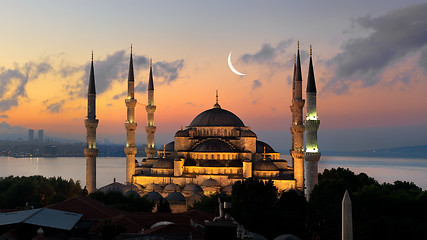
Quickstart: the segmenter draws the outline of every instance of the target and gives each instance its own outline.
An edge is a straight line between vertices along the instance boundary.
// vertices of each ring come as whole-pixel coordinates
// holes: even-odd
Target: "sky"
[[[410,0],[348,1],[337,0],[317,1],[259,1],[247,0],[225,1],[63,1],[46,0],[42,1],[1,1],[0,22],[0,139],[27,138],[27,129],[43,129],[47,137],[85,140],[84,120],[87,109],[87,87],[91,54],[93,50],[97,94],[98,142],[125,143],[126,108],[124,102],[131,43],[133,49],[137,106],[136,121],[138,125],[136,136],[137,143],[145,143],[146,112],[149,59],[153,59],[155,102],[156,145],[172,142],[175,131],[186,126],[202,111],[212,108],[215,101],[215,90],[219,91],[219,103],[223,108],[233,112],[263,140],[279,151],[286,151],[291,145],[290,125],[291,85],[293,59],[300,41],[304,91],[307,77],[309,49],[312,44],[314,69],[318,93],[318,114],[321,122],[319,132],[319,150],[332,151],[361,150],[427,144],[427,2]],[[234,68],[247,75],[239,77],[228,68],[227,59],[231,51]]]

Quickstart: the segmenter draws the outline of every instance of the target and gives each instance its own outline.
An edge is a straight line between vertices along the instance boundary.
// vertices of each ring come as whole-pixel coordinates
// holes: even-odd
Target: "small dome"
[[[186,202],[186,198],[179,192],[171,192],[171,194],[170,192],[166,198],[169,202],[172,201],[177,201]]]
[[[185,185],[182,191],[191,194],[189,193],[203,192],[203,189],[199,186],[195,184],[191,183],[190,183],[186,185]]]
[[[149,184],[148,184],[144,190],[146,192],[161,192],[162,190],[162,188],[158,185],[160,184],[151,183]]]
[[[174,162],[170,159],[165,158],[161,158],[157,160],[156,160],[153,165],[153,168],[164,169],[173,169],[174,167]]]
[[[253,169],[256,171],[277,171],[279,170],[277,166],[272,162],[268,160],[259,160],[261,161],[256,161],[253,166]]]
[[[189,137],[189,129],[185,129],[187,130],[180,130],[176,132],[175,137]]]
[[[148,192],[145,196],[148,200],[155,201],[160,201],[162,198],[163,200],[163,198],[160,193],[156,192]]]
[[[228,185],[226,186],[223,188],[222,188],[221,192],[226,193],[226,194],[231,195],[232,191],[232,185]]]
[[[256,144],[256,152],[259,153],[263,153],[264,151],[264,146],[265,148],[266,153],[276,153],[272,147],[266,143],[261,141],[258,141],[257,139]]]
[[[173,183],[166,185],[163,190],[163,192],[175,192],[175,191],[179,192],[180,190],[179,186],[176,184]]]
[[[215,179],[209,178],[211,179],[208,179],[204,181],[203,182],[201,185],[203,187],[221,187],[221,186]]]
[[[217,126],[225,126],[244,127],[244,125],[240,118],[231,112],[221,108],[217,107],[218,108],[213,108],[205,111],[196,116],[190,124],[190,127],[196,127]]]
[[[231,147],[230,145],[223,141],[218,139],[209,139],[205,141],[196,146],[193,151],[196,152],[235,152]]]

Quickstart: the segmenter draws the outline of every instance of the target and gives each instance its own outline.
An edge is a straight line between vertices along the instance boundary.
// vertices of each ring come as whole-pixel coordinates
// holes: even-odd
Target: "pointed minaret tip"
[[[130,52],[132,55],[133,50],[132,52],[133,48],[132,50],[132,43],[131,46]]]
[[[310,45],[310,57],[312,57],[312,45]]]
[[[91,64],[89,76],[89,83],[88,90],[88,94],[96,94],[95,85],[94,67],[93,62],[93,52],[92,50],[91,59]]]
[[[150,58],[150,68],[149,77],[148,90],[152,90],[154,91],[153,75],[152,72],[152,58]]]
[[[297,41],[297,48],[299,51],[299,41]]]

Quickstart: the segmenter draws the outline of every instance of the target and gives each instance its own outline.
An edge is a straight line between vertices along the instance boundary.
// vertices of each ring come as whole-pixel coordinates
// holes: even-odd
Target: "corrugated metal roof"
[[[0,225],[7,225],[19,223],[25,223],[34,225],[54,228],[59,229],[68,230],[72,229],[79,220],[83,215],[74,213],[44,208],[39,209],[26,210],[20,211],[7,213],[0,215]]]

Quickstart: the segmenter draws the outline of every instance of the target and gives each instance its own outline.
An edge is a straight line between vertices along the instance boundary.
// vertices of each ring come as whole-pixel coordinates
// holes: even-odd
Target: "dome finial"
[[[216,104],[215,102],[214,108],[221,108],[218,102],[218,90],[216,90]]]
[[[264,145],[264,149],[263,152],[264,150],[263,157],[264,162],[266,159],[266,148]]]
[[[167,157],[166,156],[165,151],[165,145],[163,145],[163,158]]]

